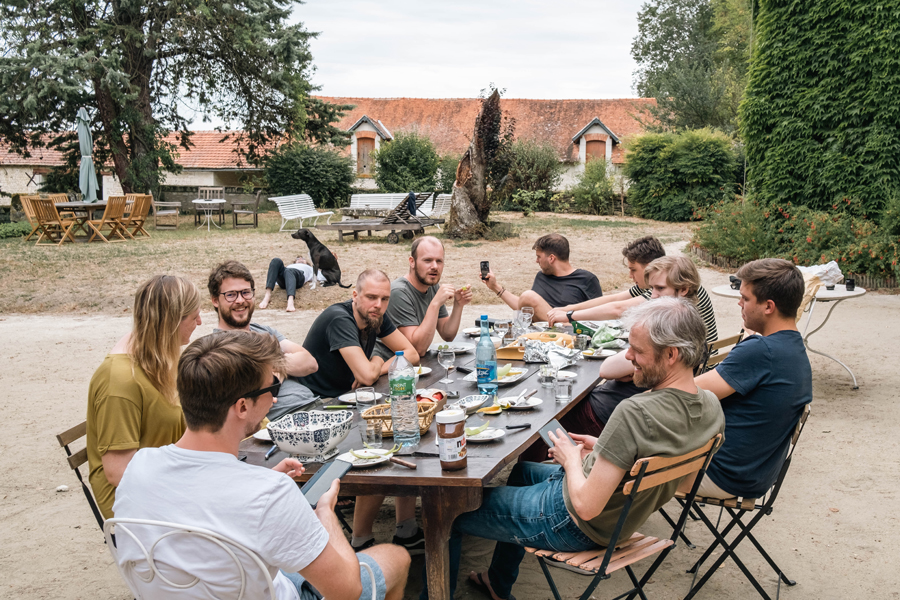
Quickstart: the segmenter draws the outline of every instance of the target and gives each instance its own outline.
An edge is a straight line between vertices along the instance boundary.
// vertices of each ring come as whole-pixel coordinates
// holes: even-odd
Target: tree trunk
[[[482,237],[486,234],[490,203],[486,189],[486,162],[485,158],[483,132],[491,130],[482,123],[486,114],[499,109],[499,92],[496,90],[483,102],[476,120],[472,139],[469,148],[459,163],[452,193],[450,214],[445,229],[445,235],[452,237]]]

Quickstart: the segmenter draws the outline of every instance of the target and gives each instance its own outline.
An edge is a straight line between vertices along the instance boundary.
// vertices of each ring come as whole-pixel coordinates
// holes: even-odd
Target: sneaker
[[[407,549],[410,555],[420,555],[425,553],[425,546],[424,533],[420,527],[415,534],[409,537],[400,537],[395,535],[392,540],[393,544],[402,546]]]
[[[355,553],[357,553],[369,548],[370,548],[376,544],[374,537],[364,542],[358,546],[353,546],[351,542],[351,547]]]

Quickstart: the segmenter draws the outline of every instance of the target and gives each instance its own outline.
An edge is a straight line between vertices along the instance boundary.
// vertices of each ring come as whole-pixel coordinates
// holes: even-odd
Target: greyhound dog
[[[321,273],[325,279],[323,287],[338,285],[343,288],[348,288],[352,286],[341,284],[341,271],[336,257],[326,246],[315,237],[311,231],[305,228],[302,228],[291,234],[292,238],[305,241],[308,247],[310,260],[315,274]],[[313,290],[316,284],[316,280],[314,276],[312,286]]]

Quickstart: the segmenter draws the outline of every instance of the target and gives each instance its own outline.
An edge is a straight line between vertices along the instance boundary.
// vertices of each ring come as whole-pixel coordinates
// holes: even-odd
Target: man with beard
[[[568,240],[560,234],[552,233],[538,238],[533,247],[540,270],[536,275],[531,289],[518,296],[501,285],[491,270],[484,279],[485,284],[505,303],[515,311],[528,306],[534,308],[534,321],[546,321],[551,308],[578,304],[602,296],[602,289],[596,276],[588,271],[574,268],[569,261],[570,250]]]
[[[457,289],[449,284],[440,284],[444,265],[444,247],[438,239],[432,236],[416,238],[412,245],[408,273],[392,282],[390,303],[386,314],[403,335],[410,341],[420,356],[426,353],[437,332],[444,341],[452,341],[458,332],[464,306],[471,302],[472,292],[469,285]],[[386,361],[390,360],[394,354],[380,341],[376,347],[376,353]],[[453,299],[452,312],[448,314],[445,303]]]
[[[458,332],[463,307],[471,301],[472,293],[468,286],[458,289],[448,284],[439,284],[444,266],[444,247],[436,237],[423,236],[412,243],[408,274],[392,281],[390,301],[386,314],[404,337],[408,339],[419,355],[424,355],[437,332],[444,341],[452,341]],[[415,519],[416,497],[395,497],[396,529],[392,543],[404,546],[413,555],[424,553],[424,536]],[[357,497],[354,515],[351,545],[357,552],[374,545],[373,525],[385,497],[381,496]],[[386,367],[394,353],[379,339],[375,353],[384,360]],[[453,312],[449,314],[444,304],[453,298]]]
[[[380,339],[392,352],[403,351],[406,358],[414,365],[419,362],[419,355],[408,340],[397,329],[386,313],[391,296],[390,280],[382,270],[368,269],[360,274],[350,300],[331,305],[315,319],[302,345],[318,363],[319,369],[299,380],[313,392],[323,397],[336,397],[360,386],[372,386],[386,369],[384,359],[374,354],[376,340]]]
[[[202,337],[189,345],[179,359],[177,389],[188,429],[174,445],[139,450],[129,464],[117,492],[115,510],[118,517],[179,523],[216,532],[253,551],[263,562],[274,582],[272,591],[256,566],[241,552],[231,555],[196,536],[173,536],[154,548],[161,577],[147,577],[147,591],[157,598],[243,597],[314,600],[321,598],[348,598],[397,600],[402,599],[410,561],[406,551],[396,546],[381,545],[356,555],[345,540],[334,511],[340,484],[336,479],[313,510],[293,479],[304,471],[301,462],[289,457],[271,469],[249,465],[237,459],[240,441],[257,430],[279,391],[276,373],[283,373],[286,358],[276,338],[238,330]],[[131,565],[140,573],[149,572],[145,552],[160,536],[159,528],[129,523],[133,536],[121,535],[116,539],[120,566]],[[180,589],[169,580],[182,581],[187,573],[204,581],[192,589]],[[246,580],[239,576],[233,561],[240,561],[247,570]]]
[[[624,401],[617,407],[600,437],[572,434],[575,444],[570,443],[562,430],[549,434],[555,445],[550,454],[556,464],[521,462],[512,471],[505,487],[485,488],[483,502],[477,510],[460,515],[454,522],[450,542],[450,593],[453,597],[459,565],[462,534],[497,540],[489,570],[470,574],[470,580],[495,600],[508,599],[527,546],[562,552],[578,552],[609,543],[625,500],[619,486],[636,459],[654,456],[678,456],[699,448],[724,429],[725,422],[721,407],[714,394],[696,387],[692,370],[703,360],[706,334],[703,320],[692,303],[676,298],[662,298],[627,311],[625,317],[630,329],[631,347],[626,351],[634,367],[634,381],[651,390]],[[627,540],[657,509],[672,498],[680,485],[688,486],[690,477],[638,492],[619,537]]]
[[[286,374],[277,399],[267,415],[270,420],[274,420],[286,414],[296,411],[314,400],[314,396],[308,388],[300,383],[299,378],[315,372],[318,367],[315,359],[300,345],[287,339],[272,327],[250,322],[254,311],[255,282],[251,273],[241,262],[231,260],[221,263],[213,269],[208,278],[208,289],[212,303],[218,314],[218,325],[214,332],[241,330],[274,335],[285,354]]]

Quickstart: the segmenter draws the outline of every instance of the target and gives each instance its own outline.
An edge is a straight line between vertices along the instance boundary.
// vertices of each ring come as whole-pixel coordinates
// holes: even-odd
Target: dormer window
[[[351,135],[351,158],[355,161],[357,176],[364,178],[372,177],[373,172],[373,166],[372,153],[379,148],[382,141],[388,141],[392,140],[392,135],[383,124],[364,115],[348,130]]]
[[[579,146],[579,162],[584,163],[592,159],[603,158],[609,162],[612,162],[612,146],[621,142],[619,138],[596,117],[572,138],[573,143]]]

